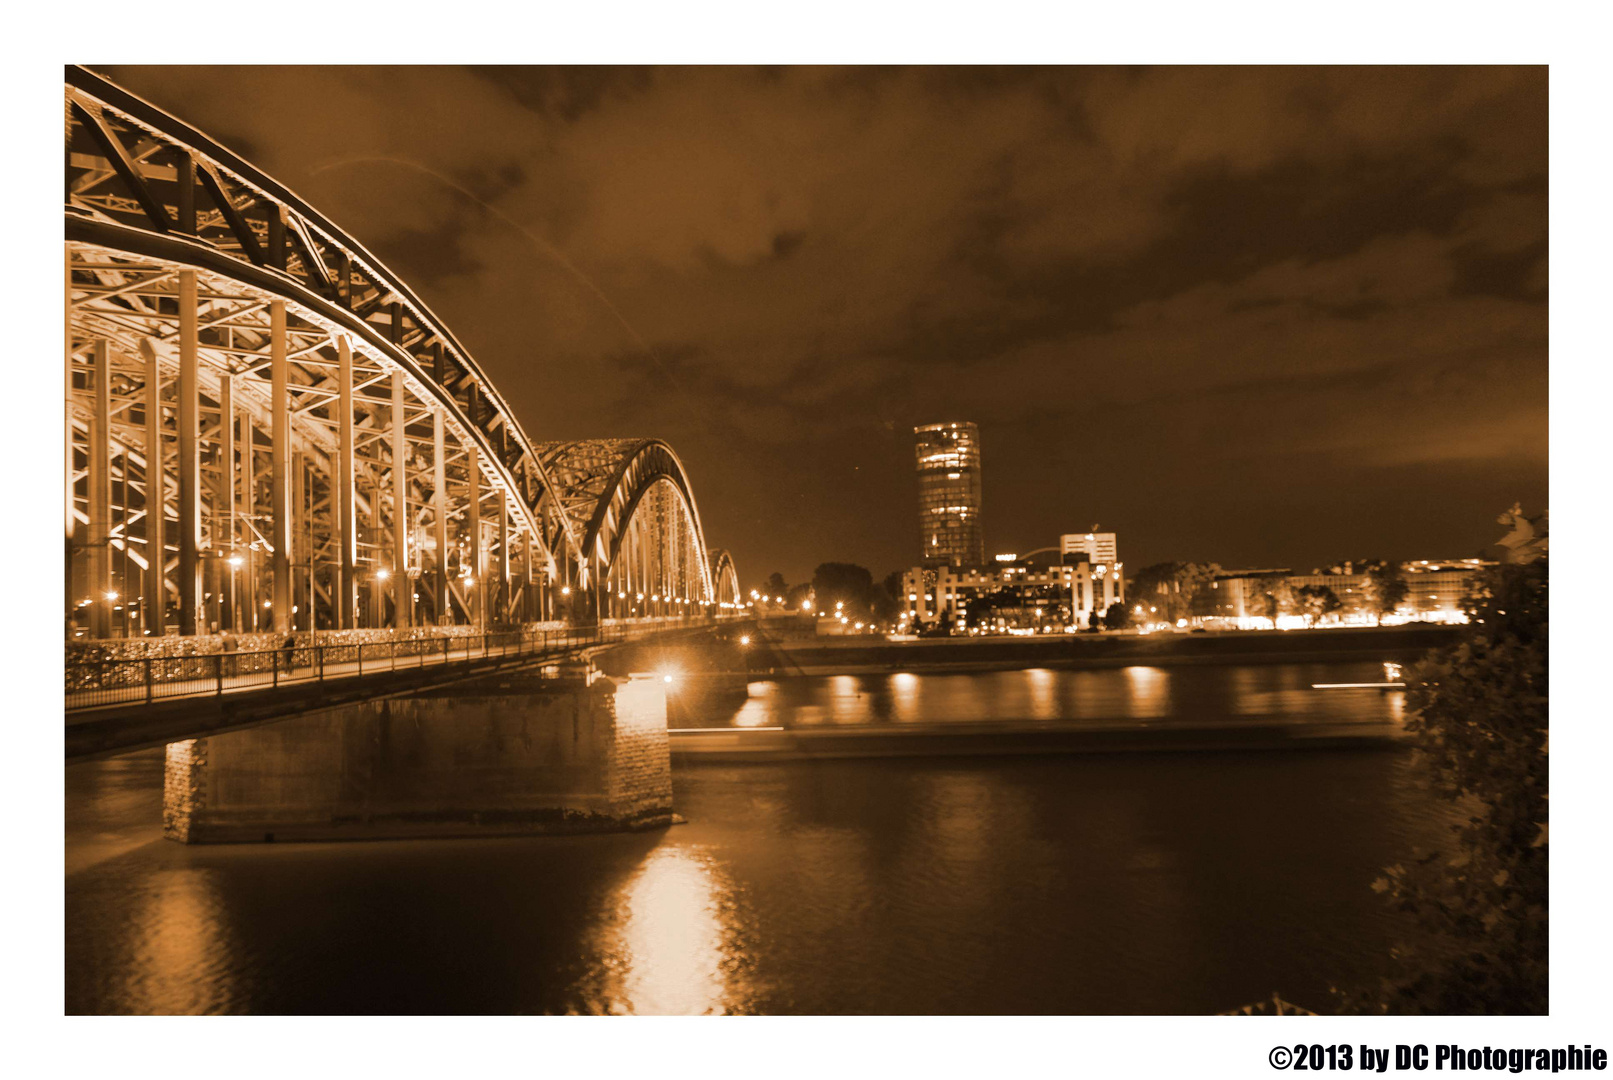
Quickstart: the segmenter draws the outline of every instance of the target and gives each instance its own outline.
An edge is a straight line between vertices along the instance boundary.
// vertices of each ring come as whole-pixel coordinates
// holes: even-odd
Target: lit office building
[[[981,512],[981,484],[978,427],[972,422],[950,422],[916,427],[916,462],[919,481],[919,504],[922,559],[926,565],[979,566],[985,562]]]
[[[1117,561],[1116,535],[1111,532],[1106,533],[1090,532],[1085,534],[1065,534],[1060,537],[1060,552],[1067,562],[1069,556],[1084,554],[1090,563],[1113,566]]]

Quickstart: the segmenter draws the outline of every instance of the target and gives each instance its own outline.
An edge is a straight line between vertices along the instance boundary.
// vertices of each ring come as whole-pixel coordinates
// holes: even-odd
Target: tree
[[[812,582],[815,606],[826,612],[833,612],[838,602],[848,617],[867,618],[872,612],[873,584],[871,572],[861,565],[831,562],[818,565],[815,571]]]
[[[1179,594],[1184,597],[1185,612],[1177,618],[1192,613],[1192,603],[1221,573],[1221,567],[1215,563],[1198,563],[1191,562],[1182,564],[1176,576]]]
[[[766,595],[777,598],[786,596],[789,587],[782,574],[775,571],[769,576],[763,590]]]
[[[1545,558],[1532,564],[1500,566],[1488,573],[1461,642],[1432,652],[1407,676],[1408,729],[1416,740],[1420,762],[1436,791],[1465,809],[1477,807],[1453,833],[1454,854],[1432,853],[1409,865],[1394,865],[1373,885],[1398,910],[1414,916],[1421,939],[1396,949],[1396,968],[1377,991],[1347,996],[1347,1006],[1360,1011],[1404,1013],[1546,1013],[1548,1005],[1548,572]]]
[[[977,594],[965,604],[964,620],[966,627],[978,627],[992,619],[1000,609],[1017,605],[1018,599],[1014,591],[1006,588],[999,588],[989,593]]]
[[[1127,629],[1131,624],[1131,610],[1127,604],[1118,601],[1111,604],[1104,614],[1103,621],[1105,628],[1111,630],[1120,630]]]
[[[1341,609],[1342,604],[1337,596],[1329,586],[1321,585],[1304,585],[1294,592],[1294,597],[1300,610],[1306,617],[1309,625],[1314,626],[1322,618]]]
[[[871,601],[873,618],[880,623],[893,623],[905,608],[905,599],[902,582],[903,575],[901,571],[894,571],[883,579],[881,583],[873,587]]]
[[[1380,560],[1373,560],[1368,563],[1364,588],[1366,603],[1370,612],[1380,621],[1383,616],[1393,614],[1409,592],[1409,587],[1398,565]]]
[[[1294,614],[1300,606],[1298,598],[1286,576],[1276,575],[1249,579],[1245,589],[1245,610],[1257,617],[1262,617],[1271,621],[1274,627],[1281,616]]]
[[[1135,601],[1156,608],[1155,617],[1171,623],[1193,614],[1193,600],[1222,572],[1218,564],[1211,563],[1169,562],[1146,566],[1131,578],[1130,593]]]
[[[904,600],[904,584],[905,572],[901,570],[895,570],[885,576],[882,580],[882,585],[889,595],[899,601]]]

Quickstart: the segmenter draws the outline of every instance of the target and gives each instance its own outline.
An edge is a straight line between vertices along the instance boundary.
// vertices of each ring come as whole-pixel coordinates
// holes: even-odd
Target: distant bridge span
[[[672,447],[657,440],[534,441],[467,350],[414,292],[369,251],[285,187],[201,132],[83,68],[68,67],[65,83],[67,633],[70,639],[389,629],[708,618],[741,610],[732,559],[707,545],[690,480]]]

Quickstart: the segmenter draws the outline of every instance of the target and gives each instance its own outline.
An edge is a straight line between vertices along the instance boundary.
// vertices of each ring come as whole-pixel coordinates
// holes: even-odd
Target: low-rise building
[[[1368,588],[1369,575],[1350,562],[1300,575],[1288,570],[1242,570],[1223,573],[1213,582],[1209,597],[1194,605],[1196,619],[1249,629],[1272,627],[1267,596],[1276,593],[1287,601],[1275,620],[1279,629],[1314,624],[1293,600],[1302,588],[1328,588],[1339,602],[1339,608],[1317,620],[1323,625],[1371,625],[1381,622],[1465,622],[1464,601],[1471,591],[1476,577],[1495,563],[1477,559],[1454,560],[1414,560],[1398,565],[1408,590],[1393,614],[1381,617],[1372,610]]]
[[[904,627],[914,631],[942,625],[960,630],[968,624],[970,603],[989,600],[989,612],[977,611],[976,629],[1009,631],[1058,632],[1084,628],[1103,615],[1110,605],[1125,600],[1122,563],[1094,563],[1082,552],[1067,555],[1048,549],[1025,557],[1001,556],[993,565],[955,568],[947,566],[912,567],[903,576]]]

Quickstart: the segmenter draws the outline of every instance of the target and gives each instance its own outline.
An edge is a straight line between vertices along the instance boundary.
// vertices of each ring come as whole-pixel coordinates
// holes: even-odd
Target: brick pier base
[[[503,675],[402,700],[347,706],[320,714],[168,745],[164,805],[165,836],[184,843],[367,839],[629,830],[663,827],[673,820],[664,684],[654,677],[606,678],[589,669],[574,669],[563,676]]]

